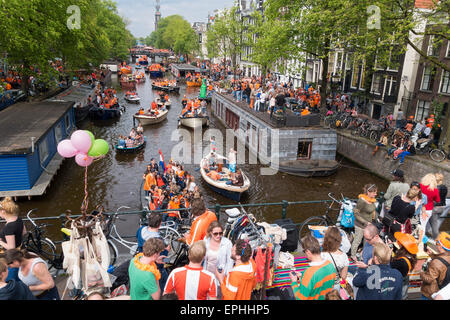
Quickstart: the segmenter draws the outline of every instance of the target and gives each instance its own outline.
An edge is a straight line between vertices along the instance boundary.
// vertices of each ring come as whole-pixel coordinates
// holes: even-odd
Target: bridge
[[[168,57],[174,54],[170,50],[166,49],[157,49],[150,47],[136,47],[131,49],[130,50],[130,55],[134,58],[141,55],[145,55],[151,58],[153,58],[157,56],[162,57]]]

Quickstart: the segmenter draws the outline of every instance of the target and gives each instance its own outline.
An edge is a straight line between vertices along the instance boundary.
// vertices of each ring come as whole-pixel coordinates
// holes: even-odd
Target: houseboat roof
[[[82,99],[87,99],[88,96],[91,95],[93,96],[95,89],[88,85],[81,85],[78,87],[73,87],[69,88],[61,93],[47,100],[49,101],[72,102],[79,102],[84,100]]]
[[[61,119],[74,104],[72,101],[65,102],[61,102],[41,101],[43,102],[22,103],[18,103],[0,112],[0,154],[21,154],[28,153],[31,148],[31,138],[34,137],[35,144]]]

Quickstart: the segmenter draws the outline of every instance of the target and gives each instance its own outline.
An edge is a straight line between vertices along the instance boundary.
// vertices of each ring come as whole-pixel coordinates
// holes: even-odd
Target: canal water
[[[143,174],[152,157],[159,161],[158,149],[161,149],[167,163],[174,147],[181,142],[170,140],[178,125],[178,116],[181,110],[181,101],[184,95],[194,97],[198,95],[200,88],[187,88],[182,84],[180,94],[169,94],[172,104],[166,121],[156,125],[144,126],[147,145],[139,154],[117,154],[113,147],[117,140],[118,135],[127,135],[133,126],[133,115],[141,106],[148,110],[152,101],[157,97],[157,93],[151,89],[151,81],[147,74],[145,83],[137,84],[137,91],[141,99],[141,104],[129,104],[124,99],[125,90],[121,90],[117,75],[112,75],[112,86],[116,88],[120,103],[126,107],[124,114],[116,121],[103,122],[86,120],[79,129],[90,130],[96,138],[107,140],[111,148],[106,157],[93,163],[88,169],[88,191],[89,210],[93,210],[98,205],[103,205],[106,212],[113,212],[122,205],[130,208],[125,211],[136,211],[141,209],[140,190]],[[251,187],[241,199],[241,203],[264,203],[286,201],[304,201],[329,199],[327,195],[330,191],[338,196],[342,195],[355,199],[362,191],[363,186],[368,183],[376,184],[381,192],[387,190],[388,182],[344,159],[338,155],[337,159],[343,165],[334,176],[318,178],[303,178],[280,173],[270,176],[260,175],[261,165],[245,164],[241,166],[251,180]],[[23,214],[34,208],[39,208],[35,216],[57,216],[69,209],[75,214],[80,214],[80,207],[85,195],[84,168],[78,166],[73,159],[67,159],[63,163],[45,195],[27,200],[22,199],[19,203]],[[185,164],[185,170],[192,174],[204,197],[208,206],[212,206],[218,203],[223,205],[236,204],[209,189],[202,179],[197,165]],[[287,217],[298,223],[313,215],[322,214],[326,208],[324,204],[290,206],[287,211]],[[281,206],[266,206],[247,210],[258,218],[270,222],[281,218]],[[138,217],[132,216],[125,222],[118,221],[119,232],[128,235],[134,235],[138,225]],[[49,231],[51,239],[60,240],[59,222],[55,221]],[[211,116],[210,128],[221,129],[225,138],[225,128],[215,117]],[[202,143],[203,147],[208,148],[209,140]]]

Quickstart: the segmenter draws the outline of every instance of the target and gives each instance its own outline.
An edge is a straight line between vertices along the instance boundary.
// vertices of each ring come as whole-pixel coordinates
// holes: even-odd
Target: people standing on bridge
[[[355,216],[355,235],[352,243],[351,250],[351,256],[354,261],[357,261],[356,255],[359,247],[363,239],[363,232],[364,228],[376,218],[375,206],[377,191],[377,186],[374,184],[366,184],[363,189],[364,193],[359,195],[358,198],[357,204],[354,210]]]
[[[34,296],[39,300],[61,300],[53,278],[48,270],[46,262],[38,256],[29,252],[16,249],[11,249],[6,251],[5,256],[8,265],[19,269],[18,277],[23,283],[27,285]]]
[[[393,198],[398,195],[405,194],[407,193],[410,187],[405,181],[404,173],[401,169],[397,169],[392,172],[393,177],[384,196],[385,201],[383,205],[383,211],[387,213],[390,209]]]
[[[446,201],[448,190],[444,183],[444,176],[440,172],[435,174],[437,184],[437,188],[439,192],[440,201],[435,204],[432,211],[432,215],[430,219],[430,223],[429,224],[431,228],[431,233],[434,240],[439,234],[439,230],[442,223],[444,219],[441,216],[444,211],[446,207]]]
[[[302,274],[296,273],[290,273],[291,287],[293,291],[294,295],[297,300],[324,300],[327,293],[331,291],[335,283],[336,275],[335,269],[332,262],[322,258],[320,245],[317,239],[308,233],[301,241],[301,244],[303,251],[310,262],[308,267]]]
[[[17,281],[13,279],[7,281],[8,275],[8,266],[7,261],[0,257],[0,300],[36,300],[35,296],[32,293],[28,287],[21,281]]]
[[[195,198],[191,204],[191,213],[194,218],[189,232],[185,233],[183,237],[179,240],[183,242],[190,246],[194,243],[205,238],[207,231],[208,226],[210,225],[212,221],[217,221],[217,217],[215,213],[211,211],[207,210],[203,198]]]
[[[5,197],[0,203],[0,218],[4,219],[6,223],[0,231],[0,251],[10,249],[19,248],[22,244],[23,235],[26,233],[26,228],[22,220],[19,215],[20,213],[19,206],[9,197]],[[19,269],[14,267],[8,267],[8,276],[7,281],[12,279],[19,280],[18,275]]]
[[[403,281],[402,274],[397,270],[390,267],[391,253],[389,246],[383,243],[377,243],[374,245],[373,258],[373,264],[366,269],[363,268],[359,268],[353,280],[353,286],[357,288],[355,300],[402,300],[402,285]]]
[[[193,243],[188,252],[189,264],[185,266],[174,269],[170,274],[166,285],[164,289],[164,294],[176,293],[179,300],[217,300],[217,288],[216,279],[213,273],[210,272],[202,267],[202,261],[204,260],[207,250],[204,241],[198,241]]]
[[[450,265],[450,234],[442,231],[436,239],[436,247],[439,254],[435,255],[428,249],[428,252],[432,257],[425,271],[420,272],[420,277],[422,281],[421,291],[423,300],[428,300],[433,298],[431,297],[441,289],[448,285],[450,280],[448,276]]]
[[[256,285],[256,265],[252,257],[253,251],[251,246],[247,240],[237,239],[231,250],[231,257],[235,263],[233,268],[225,275],[224,271],[220,272],[216,271],[216,275],[220,282],[221,291],[223,296],[222,300],[250,300],[252,292]]]
[[[130,262],[128,271],[129,275],[130,292],[131,300],[159,300],[161,295],[161,290],[159,285],[159,281],[161,275],[156,265],[157,261],[161,263],[160,254],[165,248],[164,242],[160,239],[156,238],[150,238],[143,244],[143,252],[136,255]]]
[[[436,177],[433,173],[429,173],[424,176],[420,182],[421,192],[427,196],[427,203],[425,206],[425,214],[421,215],[420,222],[423,231],[425,232],[427,224],[432,215],[432,212],[434,207],[434,203],[441,203],[438,187],[437,189],[437,182]]]

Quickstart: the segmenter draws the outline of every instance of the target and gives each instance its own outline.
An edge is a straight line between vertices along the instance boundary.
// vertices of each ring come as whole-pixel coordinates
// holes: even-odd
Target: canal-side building
[[[273,161],[314,160],[335,160],[337,139],[336,131],[324,128],[320,124],[320,119],[314,115],[300,117],[289,113],[285,123],[281,125],[277,125],[266,112],[257,112],[249,108],[244,102],[236,102],[231,95],[225,94],[220,94],[215,92],[212,99],[211,106],[213,114],[229,129],[231,129],[236,139],[247,147],[250,152],[257,156],[260,161],[265,164],[271,163],[273,166]]]
[[[59,142],[69,137],[75,127],[73,106],[74,102],[45,102],[18,103],[0,112],[0,167],[0,197],[10,196],[15,197],[25,196],[29,197],[43,195],[59,167],[63,159],[57,152],[57,146]]]

